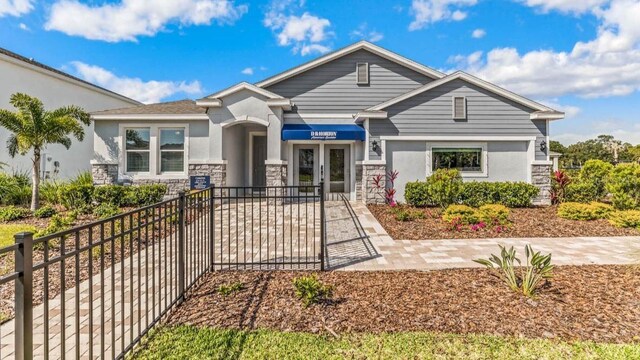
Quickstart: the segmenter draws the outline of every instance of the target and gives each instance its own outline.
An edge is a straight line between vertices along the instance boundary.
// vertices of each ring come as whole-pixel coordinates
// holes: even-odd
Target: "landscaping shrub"
[[[406,221],[412,221],[418,219],[422,219],[426,216],[422,211],[401,206],[402,207],[397,207],[393,210],[396,220],[405,222]]]
[[[463,187],[463,183],[460,173],[457,169],[437,169],[432,175],[427,178],[428,194],[429,198],[433,201],[434,204],[444,208],[452,204],[457,203]]]
[[[467,225],[473,224],[477,224],[480,220],[481,216],[476,210],[468,206],[464,205],[449,205],[443,213],[442,218],[444,221],[449,223],[456,222],[460,222]]]
[[[84,213],[89,212],[92,206],[92,201],[94,188],[93,185],[84,185],[71,183],[58,189],[58,197],[62,205],[69,210],[77,210]]]
[[[57,181],[48,180],[41,183],[39,189],[39,193],[40,199],[46,203],[51,204],[59,204],[60,200],[58,194],[61,187],[65,186],[65,184]]]
[[[613,210],[613,208],[606,204],[594,202],[588,204],[572,202],[566,202],[559,205],[557,215],[562,218],[572,220],[593,220],[606,218]]]
[[[324,284],[319,280],[315,274],[314,275],[298,277],[293,280],[296,295],[302,302],[304,307],[307,307],[313,304],[328,300],[332,297],[332,287]]]
[[[550,190],[551,200],[552,204],[559,204],[565,200],[565,195],[567,186],[571,183],[571,178],[567,171],[557,170],[552,173],[551,179],[551,192]]]
[[[37,232],[34,236],[36,238],[42,237],[69,229],[77,219],[77,214],[75,211],[71,211],[64,216],[60,214],[53,215],[51,218],[47,227]]]
[[[508,219],[510,211],[506,206],[498,204],[487,204],[479,207],[478,212],[482,221],[489,224],[498,225],[505,225],[509,223],[509,219]]]
[[[587,203],[598,200],[604,196],[599,196],[598,193],[597,185],[591,182],[579,180],[577,182],[573,182],[567,185],[565,189],[565,192],[563,201],[572,202]]]
[[[164,184],[147,184],[149,185],[129,186],[124,187],[125,194],[121,206],[141,207],[150,205],[161,202],[167,190],[167,186]]]
[[[238,292],[244,289],[244,284],[240,282],[234,282],[236,283],[228,284],[223,284],[219,286],[217,290],[218,294],[219,294],[225,297],[237,292]]]
[[[473,261],[483,265],[495,271],[498,277],[504,280],[511,289],[524,295],[530,297],[534,295],[537,290],[542,285],[542,281],[552,278],[552,272],[554,267],[551,263],[551,254],[543,255],[539,252],[534,253],[530,245],[525,245],[526,263],[522,268],[520,259],[516,257],[516,252],[512,246],[507,250],[504,246],[498,245],[501,251],[499,256],[492,254],[489,259],[475,259]],[[521,267],[518,275],[516,272],[516,267]]]
[[[113,205],[119,207],[126,201],[125,196],[127,192],[124,186],[118,185],[104,185],[100,186],[96,186],[93,192],[93,202],[99,205]],[[129,187],[125,187],[128,189]]]
[[[407,204],[417,207],[425,207],[433,204],[429,196],[429,188],[427,182],[421,181],[416,181],[414,182],[408,182],[405,186],[405,190],[404,197]]]
[[[533,200],[539,193],[539,189],[534,185],[523,182],[481,182],[473,181],[464,183],[459,197],[461,203],[469,206],[476,207],[488,204],[500,204],[511,208],[520,207],[526,207],[530,206]]]
[[[90,186],[93,185],[93,180],[92,175],[90,171],[86,171],[82,172],[79,172],[77,176],[69,182],[72,185]]]
[[[0,205],[24,205],[28,204],[31,198],[31,187],[28,174],[24,173],[15,173],[11,175],[3,173],[0,173],[0,197]]]
[[[626,210],[622,211],[615,211],[609,215],[609,222],[613,225],[618,227],[631,228],[636,228],[640,231],[640,210]]]
[[[56,209],[49,205],[45,205],[34,211],[33,215],[38,218],[49,218],[56,214],[57,213]]]
[[[0,221],[4,222],[13,221],[25,218],[30,216],[31,212],[29,209],[12,206],[7,206],[9,207],[4,207],[0,208]]]
[[[612,195],[612,201],[615,208],[619,210],[625,210],[640,209],[640,164],[634,163],[630,163],[628,164],[620,164],[614,167],[610,174],[606,187],[606,188]]]
[[[93,209],[93,214],[99,218],[100,219],[104,219],[108,218],[113,217],[121,213],[121,211],[119,207],[115,205],[107,203],[104,203],[97,206]]]
[[[609,175],[614,167],[611,163],[596,159],[592,159],[587,161],[586,161],[579,174],[579,182],[588,184],[592,187],[594,192],[592,200],[600,200],[607,194],[606,185]]]

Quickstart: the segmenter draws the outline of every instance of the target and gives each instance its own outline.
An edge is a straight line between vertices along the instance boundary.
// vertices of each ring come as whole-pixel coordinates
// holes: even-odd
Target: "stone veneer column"
[[[384,204],[385,200],[384,195],[384,187],[386,184],[386,165],[381,165],[363,164],[362,177],[363,199],[366,204]],[[381,182],[382,188],[378,189],[373,186],[373,179],[378,175],[383,177]]]
[[[91,163],[91,171],[94,185],[109,185],[117,183],[118,171],[118,164],[109,164]]]
[[[533,164],[532,167],[532,184],[536,186],[540,189],[539,195],[533,201],[533,205],[551,205],[551,178],[550,176],[552,168],[552,165],[541,165]]]
[[[355,177],[355,184],[356,200],[362,200],[363,198],[363,165],[361,164],[356,164],[355,167],[356,174]]]
[[[265,164],[266,176],[266,187],[279,186],[283,186],[287,185],[287,164]],[[281,196],[294,195],[292,194],[285,194],[281,188],[273,190],[267,189],[268,193],[266,194],[269,196]],[[270,204],[274,203],[278,204],[282,204],[284,198],[281,198],[276,201],[269,200],[268,203]]]

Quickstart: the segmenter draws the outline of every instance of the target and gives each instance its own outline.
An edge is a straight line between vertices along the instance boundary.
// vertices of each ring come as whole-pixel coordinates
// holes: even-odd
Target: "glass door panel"
[[[345,149],[333,149],[333,148],[329,150],[330,163],[329,161],[329,191],[332,192],[342,193],[345,192]]]
[[[313,192],[314,172],[314,149],[298,149],[298,184],[301,186],[310,186],[300,188],[300,192]]]

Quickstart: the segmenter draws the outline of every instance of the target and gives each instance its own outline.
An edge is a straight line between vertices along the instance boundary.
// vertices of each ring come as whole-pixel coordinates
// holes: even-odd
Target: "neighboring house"
[[[404,187],[408,181],[423,180],[437,168],[458,167],[465,181],[523,181],[535,184],[544,190],[537,202],[548,202],[549,176],[551,165],[547,145],[549,141],[549,121],[563,118],[564,114],[462,72],[447,75],[367,42],[360,42],[254,84],[241,83],[194,102],[188,100],[98,112],[93,114],[96,126],[93,172],[96,183],[122,183],[167,182],[173,192],[188,185],[190,175],[208,175],[216,185],[240,186],[289,185],[315,184],[324,178],[327,192],[348,194],[350,198],[373,202],[383,201],[381,190],[373,188],[372,179],[390,170],[399,171],[399,177],[395,184],[399,200],[403,200]]]
[[[95,111],[128,106],[136,106],[142,104],[134,100],[97,86],[56,69],[1,48],[0,49],[0,78],[2,82],[0,89],[0,107],[12,111],[17,110],[9,103],[10,97],[13,93],[20,92],[39,98],[48,110],[69,105],[78,105],[90,112]],[[85,140],[81,143],[75,140],[69,150],[60,145],[49,145],[43,152],[41,168],[45,177],[67,178],[75,176],[80,172],[90,170],[90,161],[93,157],[93,125],[85,128]],[[30,156],[18,156],[11,158],[6,150],[6,145],[9,134],[7,129],[0,127],[0,161],[9,164],[8,171],[31,171],[32,167]]]

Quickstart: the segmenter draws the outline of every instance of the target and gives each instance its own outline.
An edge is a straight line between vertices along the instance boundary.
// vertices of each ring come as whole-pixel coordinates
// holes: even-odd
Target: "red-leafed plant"
[[[399,173],[398,171],[390,171],[384,175],[380,174],[376,175],[372,178],[372,188],[376,190],[384,189],[384,199],[386,203],[393,207],[394,207],[398,204],[395,199],[396,191],[394,187],[395,181],[397,180]],[[388,187],[383,180],[385,180],[385,178],[389,185]]]
[[[565,197],[566,187],[571,183],[571,179],[568,174],[561,170],[557,170],[552,174],[552,179],[551,198],[552,204],[557,204],[563,201],[564,197]]]

